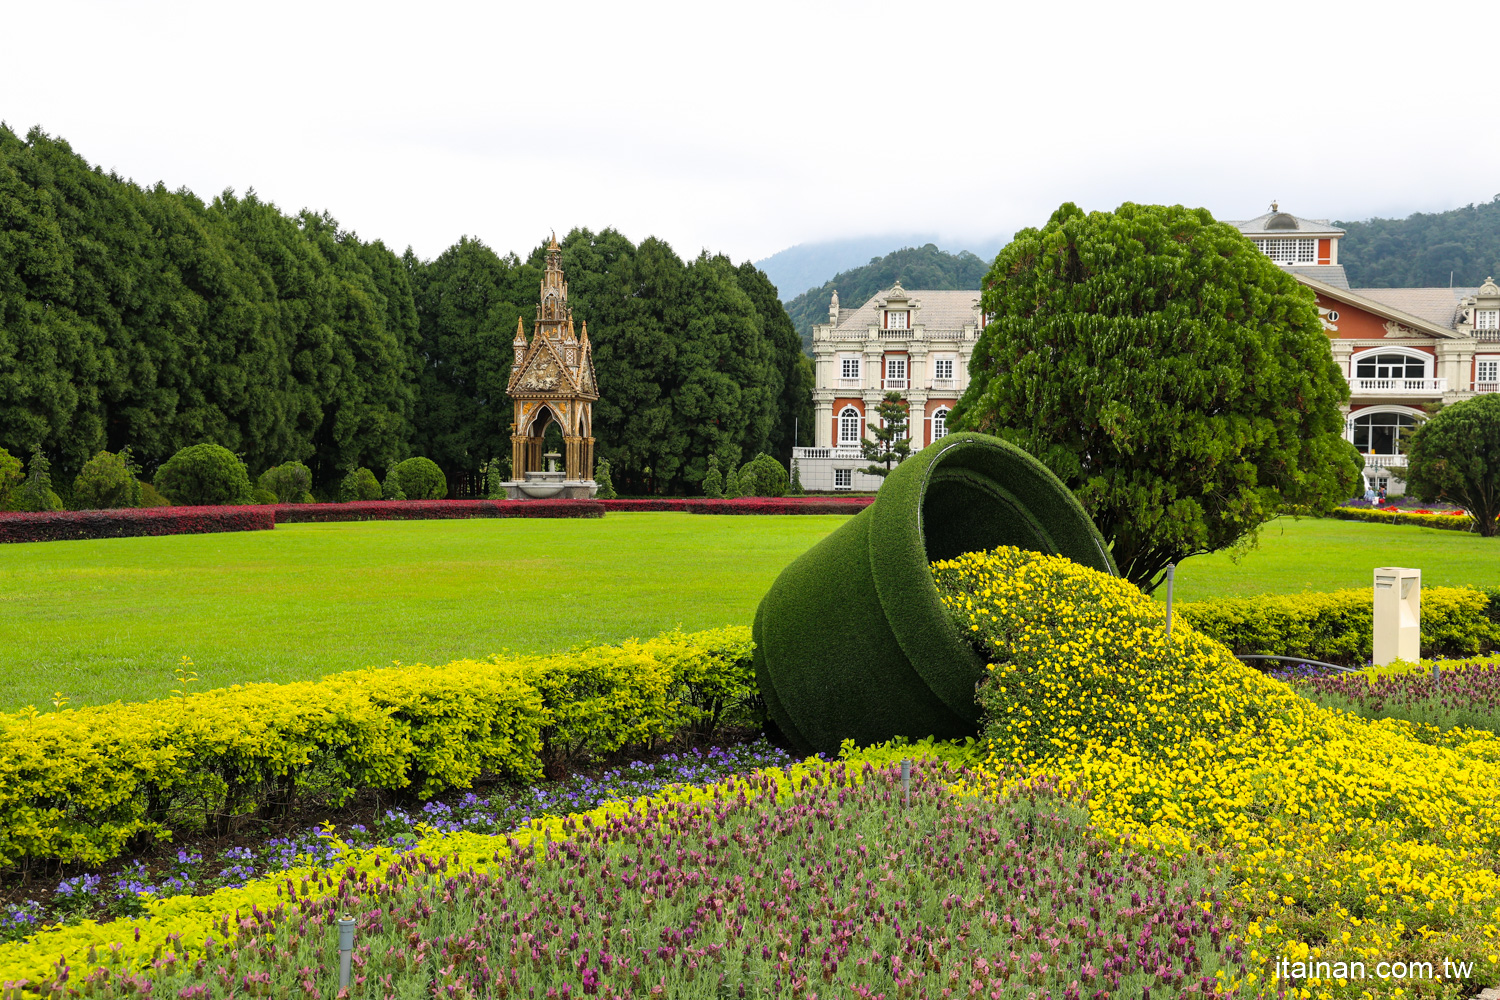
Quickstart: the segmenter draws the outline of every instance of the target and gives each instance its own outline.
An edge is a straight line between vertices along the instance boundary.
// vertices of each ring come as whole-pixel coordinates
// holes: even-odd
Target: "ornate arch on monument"
[[[532,337],[528,340],[521,320],[513,343],[514,361],[507,391],[514,401],[512,469],[514,484],[523,493],[528,474],[552,477],[542,445],[548,421],[555,420],[564,434],[564,453],[558,456],[564,477],[564,496],[592,496],[596,486],[593,480],[594,450],[592,431],[592,405],[598,394],[586,324],[582,324],[582,335],[575,335],[571,308],[567,304],[567,285],[561,268],[560,248],[554,236],[549,246]]]

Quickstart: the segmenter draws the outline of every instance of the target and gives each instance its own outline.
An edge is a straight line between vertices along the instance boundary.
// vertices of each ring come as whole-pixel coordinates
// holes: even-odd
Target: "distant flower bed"
[[[598,501],[605,509],[622,512],[661,511],[674,511],[701,514],[855,514],[873,502],[873,496],[839,498],[791,496],[785,497],[749,497],[729,499],[681,498],[622,499]]]
[[[1332,516],[1339,519],[1424,526],[1448,530],[1470,531],[1473,526],[1473,518],[1461,510],[1440,512],[1427,509],[1404,510],[1393,508],[1363,508],[1348,505],[1334,508]]]
[[[444,500],[366,501],[320,504],[279,504],[274,507],[276,523],[295,523],[398,519],[454,519],[518,517],[583,518],[602,517],[607,508],[599,501],[575,499],[549,499],[545,500]]]
[[[251,505],[132,508],[32,513],[0,513],[0,542],[27,542],[273,529],[276,519],[271,508]]]

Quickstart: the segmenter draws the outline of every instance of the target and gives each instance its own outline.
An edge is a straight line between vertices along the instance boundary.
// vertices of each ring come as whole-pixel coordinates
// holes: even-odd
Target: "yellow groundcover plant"
[[[1005,547],[933,564],[948,610],[993,661],[980,695],[987,712],[984,771],[995,784],[1042,773],[1079,786],[1104,833],[1163,853],[1214,852],[1228,865],[1241,903],[1247,952],[1264,970],[1246,991],[1273,996],[1290,983],[1273,979],[1279,961],[1344,963],[1349,977],[1308,978],[1286,994],[1301,997],[1468,996],[1443,961],[1473,963],[1470,984],[1500,982],[1500,741],[1487,731],[1440,731],[1396,720],[1369,721],[1318,706],[1235,659],[1226,648],[1177,621],[1167,641],[1163,609],[1126,582],[1057,558]],[[1405,980],[1377,978],[1380,963],[1419,963]],[[1355,962],[1364,962],[1365,979],[1353,975]]]

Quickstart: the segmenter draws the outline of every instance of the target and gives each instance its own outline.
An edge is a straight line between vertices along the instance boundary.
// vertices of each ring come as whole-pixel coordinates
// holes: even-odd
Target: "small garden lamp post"
[[[1376,665],[1384,665],[1398,659],[1416,662],[1420,656],[1420,569],[1383,567],[1374,569],[1373,620],[1373,660]]]
[[[338,921],[339,935],[339,986],[341,990],[346,988],[350,981],[353,941],[356,922],[352,917],[344,916]]]

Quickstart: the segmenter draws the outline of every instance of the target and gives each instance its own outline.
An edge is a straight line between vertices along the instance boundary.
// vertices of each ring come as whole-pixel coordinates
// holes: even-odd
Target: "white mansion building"
[[[877,490],[883,479],[859,471],[871,464],[861,458],[860,441],[867,433],[866,426],[887,390],[900,391],[908,403],[913,451],[945,435],[947,413],[967,386],[970,354],[982,326],[978,290],[905,290],[898,283],[855,309],[841,312],[836,291],[830,304],[829,323],[813,326],[815,447],[794,449],[802,484],[808,490]]]
[[[1365,454],[1367,486],[1401,493],[1404,485],[1390,476],[1389,467],[1403,464],[1400,438],[1426,416],[1423,404],[1450,403],[1478,393],[1500,392],[1500,288],[1492,278],[1477,288],[1349,288],[1337,246],[1345,231],[1322,220],[1300,219],[1273,207],[1269,214],[1234,224],[1270,257],[1314,292],[1325,332],[1331,337],[1333,356],[1350,382],[1345,435]],[[947,412],[968,385],[968,359],[983,324],[977,291],[903,290],[899,283],[850,312],[841,312],[835,293],[827,323],[813,327],[815,447],[794,449],[802,483],[807,490],[877,490],[882,480],[865,474],[859,443],[886,390],[899,390],[909,402],[913,451],[944,436]]]

